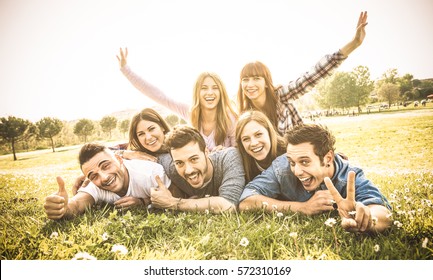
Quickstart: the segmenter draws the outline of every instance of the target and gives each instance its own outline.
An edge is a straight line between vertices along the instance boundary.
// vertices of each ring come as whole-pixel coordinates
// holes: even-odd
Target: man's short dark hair
[[[79,154],[79,159],[80,167],[85,163],[95,156],[97,154],[106,150],[106,146],[103,145],[98,143],[87,143],[81,147]]]
[[[191,142],[198,143],[200,150],[204,152],[206,147],[206,144],[202,136],[197,129],[187,125],[177,125],[168,133],[165,140],[165,144],[170,148],[170,150],[181,148],[185,146]]]
[[[287,131],[285,135],[288,144],[296,145],[304,143],[311,143],[314,148],[314,153],[323,161],[324,157],[330,150],[335,151],[335,138],[327,127],[322,125],[314,124],[300,124]]]

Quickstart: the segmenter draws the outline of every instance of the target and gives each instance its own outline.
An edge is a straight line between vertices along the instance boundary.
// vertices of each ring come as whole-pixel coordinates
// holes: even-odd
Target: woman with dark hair
[[[165,134],[170,131],[170,127],[160,114],[153,109],[149,108],[145,108],[140,112],[133,116],[130,124],[128,150],[122,151],[122,156],[127,159],[138,158],[156,160],[156,156],[161,153],[168,152],[164,146]],[[150,158],[146,158],[147,155]]]
[[[132,117],[129,132],[129,142],[109,147],[110,150],[115,150],[115,154],[125,159],[139,159],[157,162],[157,155],[168,152],[164,144],[165,138],[165,134],[170,131],[170,127],[160,114],[153,109],[149,108],[146,108],[141,111]],[[90,180],[86,180],[85,176],[81,175],[76,179],[72,188],[73,194],[76,194],[78,189],[82,186],[86,186]]]
[[[310,70],[297,79],[288,83],[287,85],[276,87],[273,84],[271,73],[266,65],[258,61],[249,63],[244,66],[240,74],[240,80],[237,98],[239,114],[250,109],[262,111],[269,119],[279,133],[283,136],[286,131],[292,127],[297,125],[303,123],[302,118],[294,106],[291,102],[309,91],[322,79],[331,75],[335,70],[348,56],[354,50],[361,45],[365,37],[365,27],[367,24],[367,12],[361,12],[358,22],[355,36],[351,41],[336,52],[331,55],[326,55]]]

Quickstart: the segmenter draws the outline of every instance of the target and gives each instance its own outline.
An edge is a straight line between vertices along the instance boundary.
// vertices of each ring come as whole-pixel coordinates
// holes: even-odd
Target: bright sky
[[[222,77],[231,96],[236,96],[240,71],[245,63],[256,60],[264,62],[271,70],[275,84],[287,83],[306,71],[324,55],[336,51],[353,37],[359,13],[364,10],[368,11],[367,35],[363,44],[343,64],[338,70],[349,71],[360,64],[369,67],[373,80],[389,69],[396,68],[401,75],[408,73],[419,79],[433,78],[433,1],[429,0],[214,0],[136,0],[99,0],[0,0],[0,118],[11,115],[36,122],[43,117],[55,117],[65,120],[84,118],[98,120],[110,113],[126,109],[138,109],[154,105],[131,85],[119,70],[116,56],[120,47],[129,47],[128,63],[134,71],[179,100],[190,102],[195,79],[202,71],[214,71]]]

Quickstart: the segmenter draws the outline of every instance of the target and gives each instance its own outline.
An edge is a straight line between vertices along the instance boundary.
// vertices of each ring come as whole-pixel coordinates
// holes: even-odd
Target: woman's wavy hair
[[[246,125],[252,121],[256,121],[260,125],[264,127],[269,133],[271,148],[268,154],[266,159],[270,161],[274,160],[278,156],[285,153],[287,146],[284,137],[280,136],[277,132],[272,124],[265,114],[260,111],[254,110],[249,110],[241,114],[238,120],[236,128],[236,140],[237,146],[241,155],[245,171],[247,183],[260,173],[254,158],[247,153],[242,143],[241,135]]]
[[[221,79],[217,74],[209,72],[204,72],[199,75],[196,81],[194,88],[193,97],[193,103],[191,109],[191,123],[193,127],[197,128],[198,131],[201,131],[202,125],[202,112],[200,104],[200,91],[205,78],[209,77],[213,79],[217,85],[219,89],[220,93],[220,100],[217,106],[217,121],[215,133],[215,141],[216,145],[223,145],[228,133],[228,129],[233,126],[232,122],[232,118],[237,119],[237,114],[231,101],[229,97],[225,86]]]

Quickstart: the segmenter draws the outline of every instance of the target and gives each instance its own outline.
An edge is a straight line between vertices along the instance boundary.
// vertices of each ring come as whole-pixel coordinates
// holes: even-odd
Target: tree
[[[349,107],[354,106],[355,102],[353,96],[354,91],[356,86],[354,76],[349,73],[345,72],[336,72],[328,84],[326,88],[326,93],[328,96],[326,99],[331,107],[344,109]]]
[[[170,127],[174,127],[175,125],[182,124],[186,124],[186,121],[178,116],[174,114],[169,114],[165,119],[165,120]]]
[[[12,116],[10,116],[7,118],[2,117],[0,120],[0,137],[6,142],[11,144],[13,155],[14,161],[17,160],[15,148],[15,144],[21,141],[27,140],[29,136],[34,133],[34,126],[30,121]]]
[[[388,102],[389,107],[391,107],[391,104],[398,100],[400,91],[399,87],[395,84],[389,83],[384,83],[379,87],[377,92],[380,99]]]
[[[426,79],[421,81],[420,80],[419,86],[418,86],[414,84],[414,86],[418,88],[420,93],[420,98],[427,98],[428,95],[433,94],[433,79]]]
[[[115,117],[111,116],[107,116],[103,118],[102,119],[100,122],[101,127],[104,133],[109,133],[110,140],[111,138],[111,131],[116,128],[117,124],[117,120]]]
[[[377,86],[379,87],[384,83],[397,84],[398,82],[398,73],[397,69],[393,68],[394,69],[389,69],[384,73],[382,75],[381,79],[377,81]]]
[[[403,99],[410,100],[408,99],[413,99],[415,95],[419,94],[413,84],[413,75],[409,74],[405,74],[404,76],[397,79],[397,82],[400,88],[400,97]]]
[[[63,127],[63,122],[56,118],[45,117],[36,123],[36,125],[38,129],[38,135],[42,138],[50,139],[51,147],[52,147],[52,151],[55,152],[54,143],[54,142],[53,138],[60,133]]]
[[[29,143],[36,137],[38,137],[38,129],[36,125],[32,123],[30,123],[30,125],[26,132],[24,134],[21,143],[23,143],[23,148],[29,151],[30,147]]]
[[[74,134],[76,134],[78,136],[83,136],[84,138],[84,142],[87,142],[87,136],[89,136],[93,134],[95,128],[93,123],[91,120],[87,119],[81,119],[75,124],[74,129]]]
[[[119,129],[122,134],[123,132],[123,136],[125,139],[125,133],[129,131],[130,121],[129,119],[126,119],[122,121],[119,124]]]
[[[368,101],[370,93],[374,90],[374,82],[370,79],[370,75],[369,68],[365,66],[357,66],[351,73],[355,80],[355,86],[353,94],[355,104],[360,112],[360,106],[365,105]]]
[[[316,101],[322,109],[323,108],[329,110],[332,108],[331,102],[329,94],[327,94],[327,89],[332,78],[325,78],[318,83],[315,88],[316,90],[312,93],[314,96]]]
[[[165,121],[172,127],[173,127],[178,124],[179,124],[180,119],[177,115],[173,114],[168,115],[165,119]]]

